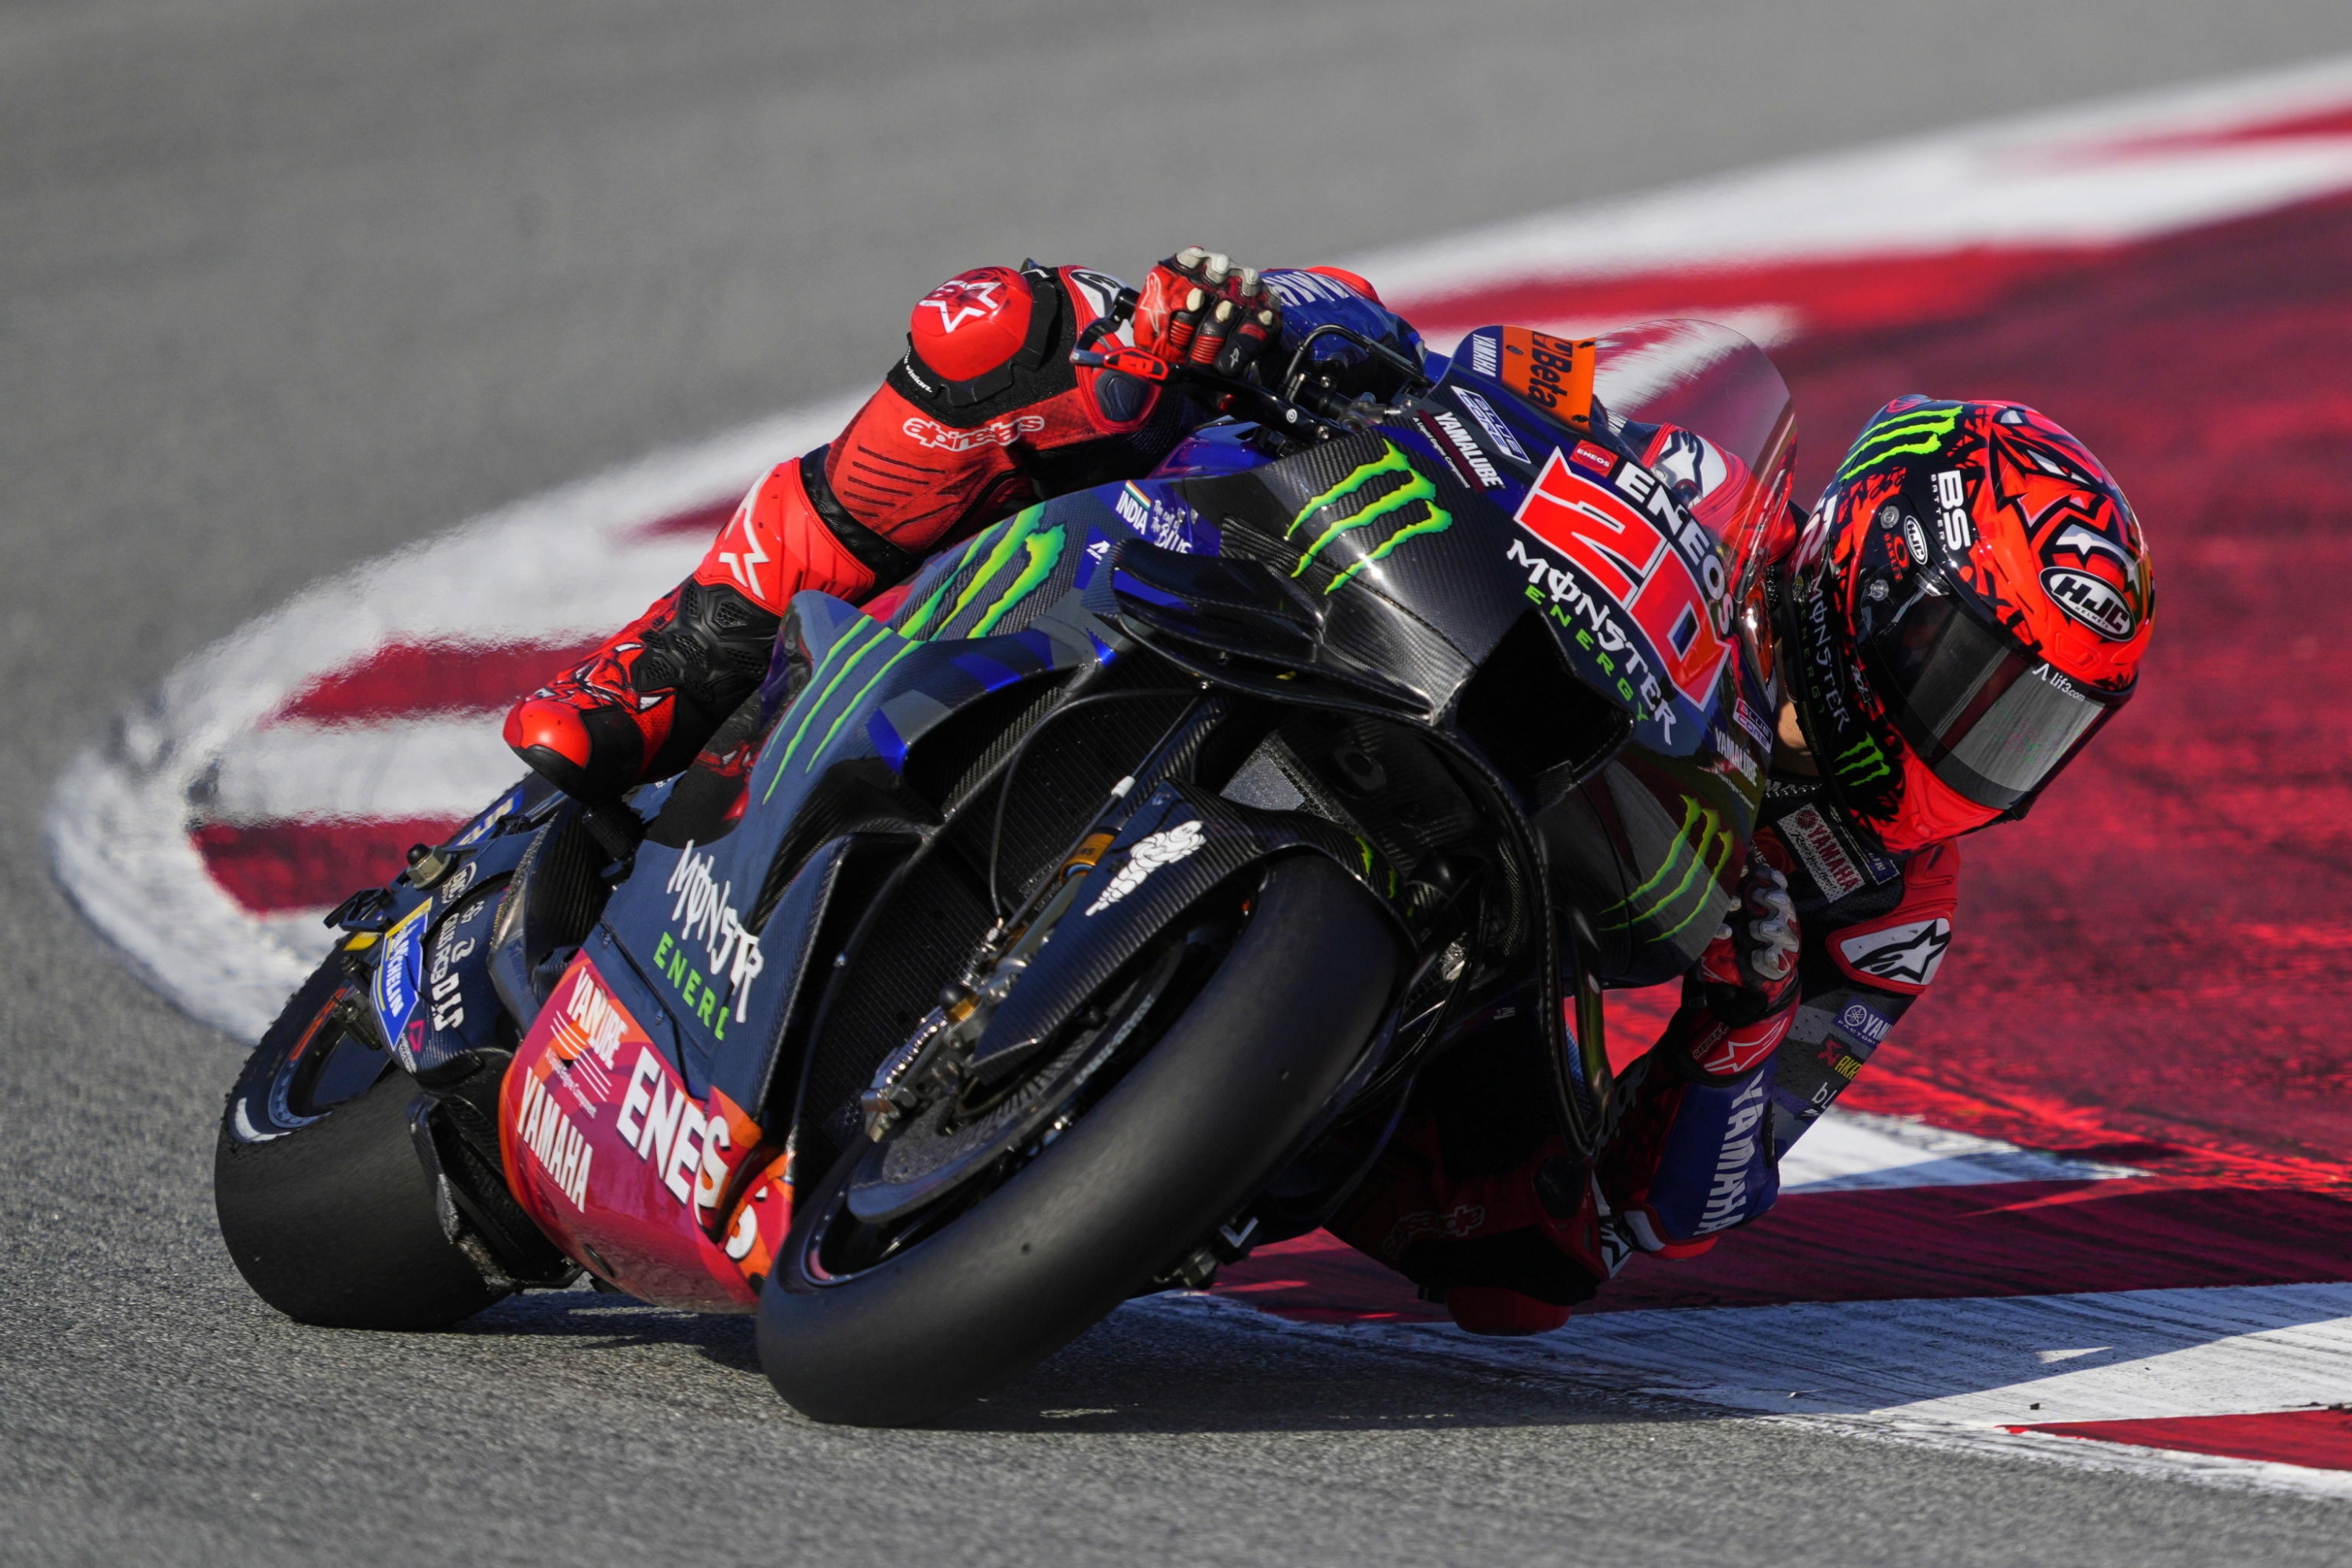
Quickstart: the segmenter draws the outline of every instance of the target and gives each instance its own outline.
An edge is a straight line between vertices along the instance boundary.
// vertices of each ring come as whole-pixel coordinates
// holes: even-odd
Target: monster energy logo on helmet
[[[1891,776],[1892,772],[1876,740],[1865,733],[1851,746],[1839,753],[1833,763],[1833,772],[1840,782],[1855,787]]]
[[[1890,458],[1904,456],[1924,456],[1939,452],[1956,431],[1963,406],[1958,403],[1920,401],[1897,411],[1884,413],[1866,426],[1837,473],[1832,483],[1843,484]]]
[[[1382,456],[1358,466],[1333,486],[1309,498],[1294,515],[1283,536],[1287,540],[1298,536],[1318,512],[1334,513],[1310,538],[1290,574],[1294,579],[1303,574],[1328,546],[1347,534],[1388,520],[1405,522],[1353,563],[1337,574],[1322,593],[1334,594],[1369,566],[1385,558],[1411,538],[1444,531],[1453,525],[1452,514],[1436,504],[1436,488],[1393,443],[1384,443]],[[1366,499],[1374,483],[1386,475],[1403,475],[1405,482]],[[1417,520],[1405,521],[1409,509],[1417,504],[1422,510]],[[1354,502],[1348,510],[1338,510],[1343,502]]]

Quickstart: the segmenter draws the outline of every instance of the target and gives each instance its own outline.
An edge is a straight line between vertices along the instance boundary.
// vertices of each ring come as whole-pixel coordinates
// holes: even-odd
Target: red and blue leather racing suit
[[[1657,1044],[1622,1077],[1614,1127],[1595,1163],[1569,1160],[1538,1116],[1540,1060],[1529,1020],[1496,1017],[1478,1041],[1432,1067],[1394,1139],[1331,1227],[1353,1245],[1411,1277],[1469,1329],[1517,1333],[1555,1327],[1636,1250],[1687,1255],[1767,1210],[1776,1198],[1778,1159],[1852,1079],[1935,974],[1951,938],[1958,854],[1949,842],[1895,858],[1869,847],[1809,779],[1782,771],[1767,783],[1756,874],[1783,874],[1801,937],[1790,972],[1768,984],[1748,968],[1745,930],[1727,931],[1685,984],[1685,1001]],[[1079,333],[1111,311],[1123,284],[1093,268],[1029,265],[962,272],[916,302],[906,353],[835,441],[775,467],[750,489],[692,575],[583,663],[515,707],[505,737],[536,769],[592,801],[680,770],[760,679],[788,600],[810,588],[867,604],[908,580],[928,556],[1038,499],[1150,472],[1209,412],[1116,369],[1071,364]],[[1360,278],[1332,268],[1265,273],[1286,344],[1329,318],[1406,347],[1419,340]],[[1163,263],[1146,288],[1133,334],[1151,327],[1171,276]]]

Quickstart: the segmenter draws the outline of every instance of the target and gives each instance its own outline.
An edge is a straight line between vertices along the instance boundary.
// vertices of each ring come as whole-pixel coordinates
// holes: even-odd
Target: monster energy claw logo
[[[1958,404],[1922,405],[1885,416],[1867,426],[1833,480],[1841,484],[1886,458],[1902,455],[1922,455],[1938,452],[1956,429],[1960,412]]]
[[[1611,931],[1625,930],[1643,922],[1662,920],[1675,903],[1696,893],[1697,900],[1685,915],[1661,934],[1669,938],[1678,933],[1708,909],[1707,889],[1717,883],[1734,850],[1734,837],[1713,809],[1686,797],[1683,820],[1658,871],[1602,914],[1623,914],[1602,928]]]
[[[1062,526],[1041,526],[1045,508],[1031,507],[973,540],[928,597],[907,616],[901,628],[861,617],[830,647],[815,666],[797,703],[798,720],[761,800],[771,800],[779,783],[798,757],[804,771],[812,770],[890,670],[926,640],[984,637],[1055,574],[1067,538]],[[978,614],[963,630],[950,633],[949,628],[975,605]],[[819,732],[816,724],[826,710],[833,711],[831,722]],[[963,570],[977,555],[980,563],[967,578]]]
[[[1419,520],[1405,524],[1332,579],[1323,591],[1326,596],[1338,591],[1367,567],[1387,557],[1410,538],[1445,531],[1454,521],[1450,513],[1437,505],[1433,481],[1412,467],[1404,453],[1391,443],[1385,443],[1382,457],[1359,466],[1332,487],[1310,498],[1296,514],[1284,532],[1286,540],[1298,535],[1318,513],[1331,510],[1344,501],[1356,501],[1354,509],[1330,519],[1305,548],[1290,576],[1300,577],[1328,546],[1345,534],[1392,517],[1401,520],[1407,508],[1417,503],[1423,510]],[[1363,498],[1376,480],[1386,475],[1402,475],[1406,481],[1366,501]]]
[[[1891,775],[1891,770],[1874,738],[1865,736],[1837,755],[1832,764],[1835,774],[1843,784],[1857,786]]]

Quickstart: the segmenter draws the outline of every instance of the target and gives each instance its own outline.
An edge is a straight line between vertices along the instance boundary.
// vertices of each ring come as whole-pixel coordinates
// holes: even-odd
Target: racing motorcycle
[[[1426,1066],[1457,1051],[1511,1053],[1536,1066],[1528,1106],[1574,1150],[1595,1147],[1613,1113],[1601,993],[1680,975],[1730,908],[1769,757],[1769,658],[1761,581],[1767,521],[1786,506],[1794,437],[1787,387],[1761,350],[1720,326],[1668,321],[1585,341],[1493,326],[1421,363],[1342,331],[1360,353],[1398,359],[1386,399],[1342,396],[1311,341],[1266,387],[1160,366],[1125,348],[1095,358],[1225,407],[1149,477],[1033,505],[930,563],[887,610],[805,592],[792,602],[765,679],[684,774],[593,807],[530,780],[330,916],[337,944],[251,1056],[226,1102],[216,1153],[216,1207],[231,1257],[262,1299],[302,1322],[408,1330],[446,1326],[520,1289],[591,1282],[656,1305],[756,1314],[760,1359],[782,1398],[819,1420],[887,1426],[935,1420],[1001,1384],[1140,1292],[1198,1287],[1255,1246],[1316,1229],[1367,1173]]]

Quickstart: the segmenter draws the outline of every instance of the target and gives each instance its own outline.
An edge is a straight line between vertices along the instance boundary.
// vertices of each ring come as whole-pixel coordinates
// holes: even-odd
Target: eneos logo
[[[1612,487],[1574,467],[1555,448],[1514,520],[1577,567],[1610,599],[1623,607],[1660,657],[1670,682],[1691,703],[1704,706],[1731,650],[1716,623],[1728,582],[1714,541],[1675,508],[1663,488],[1636,464],[1622,463],[1617,482],[1647,498],[1650,511],[1637,510]]]

